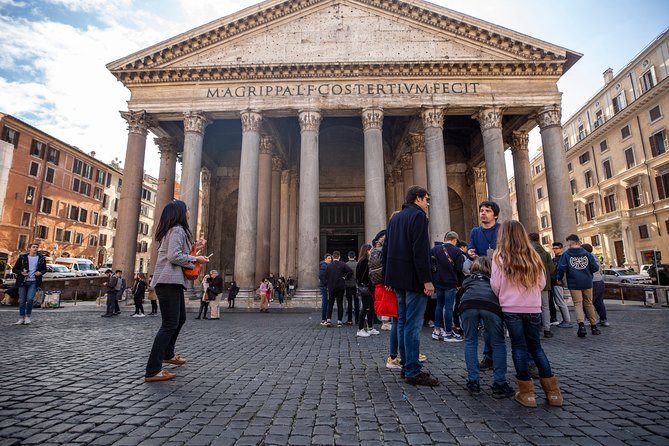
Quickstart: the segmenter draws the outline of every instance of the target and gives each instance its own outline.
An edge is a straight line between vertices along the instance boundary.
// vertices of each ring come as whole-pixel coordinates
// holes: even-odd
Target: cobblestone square
[[[443,385],[433,388],[415,388],[404,383],[398,372],[385,368],[389,332],[367,338],[356,338],[354,327],[326,328],[318,325],[320,318],[318,310],[270,308],[270,314],[222,309],[220,321],[195,320],[192,306],[176,348],[189,362],[182,367],[166,366],[178,374],[175,380],[159,383],[143,383],[143,370],[160,317],[132,318],[127,307],[119,317],[104,320],[98,307],[82,305],[54,310],[35,310],[31,326],[15,326],[16,308],[0,310],[2,390],[0,394],[0,445],[90,444],[95,445],[373,445],[377,444],[446,445],[532,444],[539,445],[669,445],[669,395],[666,391],[669,374],[669,308],[648,309],[634,305],[609,305],[611,327],[602,328],[602,335],[578,339],[574,329],[553,329],[557,336],[543,343],[566,400],[563,408],[548,407],[536,381],[538,409],[525,409],[511,399],[495,400],[490,396],[491,372],[482,372],[482,395],[471,397],[464,388],[466,373],[462,343],[434,342],[424,328],[421,349],[429,358],[425,366]],[[516,388],[509,348],[509,379]]]

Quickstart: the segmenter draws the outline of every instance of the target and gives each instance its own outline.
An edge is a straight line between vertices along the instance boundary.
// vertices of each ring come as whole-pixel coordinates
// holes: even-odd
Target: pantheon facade
[[[132,272],[147,134],[153,133],[161,154],[156,216],[173,196],[177,159],[182,161],[180,198],[197,210],[202,189],[202,213],[191,212],[191,229],[199,224],[213,258],[210,266],[234,277],[243,290],[252,290],[268,272],[295,277],[305,295],[317,288],[318,263],[324,252],[356,250],[384,227],[392,213],[402,207],[406,188],[415,184],[425,186],[431,194],[430,231],[432,240],[442,240],[446,231],[455,230],[464,238],[477,222],[477,203],[488,198],[501,204],[501,221],[511,216],[504,151],[512,150],[520,219],[529,229],[536,229],[536,213],[532,190],[528,152],[528,131],[539,125],[543,144],[554,240],[577,230],[562,143],[561,96],[555,83],[582,55],[569,50],[427,2],[391,0],[268,0],[107,64],[107,68],[132,92],[127,111],[120,112],[128,123],[128,141],[116,239],[115,267]]]

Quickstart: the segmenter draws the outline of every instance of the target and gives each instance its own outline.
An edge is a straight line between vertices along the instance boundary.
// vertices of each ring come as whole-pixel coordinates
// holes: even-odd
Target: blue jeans
[[[321,307],[321,316],[322,314],[321,320],[324,321],[327,319],[328,301],[328,292],[327,287],[321,285],[320,290],[322,298]]]
[[[593,305],[601,321],[602,320],[607,320],[607,314],[603,298],[605,290],[605,286],[603,281],[593,281],[593,292],[592,299]]]
[[[28,316],[29,318],[32,312],[34,299],[37,289],[36,281],[26,281],[23,286],[19,287],[19,313],[21,317]]]
[[[436,288],[436,306],[434,320],[434,324],[435,328],[444,328],[447,333],[452,332],[453,324],[453,312],[456,295],[456,288]],[[442,321],[444,321],[444,325],[442,325]]]
[[[398,334],[398,318],[391,318],[392,323],[390,333],[390,337],[389,356],[398,356],[398,347],[399,343]]]
[[[420,343],[420,334],[428,298],[424,293],[406,290],[395,289],[398,301],[398,333],[399,353],[401,357],[401,364],[406,378],[414,377],[420,373],[421,369],[421,365],[419,361]]]
[[[512,356],[516,373],[517,380],[530,380],[531,376],[528,367],[528,359],[533,359],[536,365],[541,378],[548,378],[553,376],[548,358],[542,348],[540,342],[540,335],[542,327],[542,322],[541,313],[529,314],[531,313],[504,313],[504,319],[510,336],[512,347]]]
[[[492,349],[491,353],[493,362],[493,382],[496,384],[502,384],[506,383],[507,362],[506,361],[506,345],[504,335],[504,324],[502,319],[496,314],[487,310],[477,309],[467,309],[460,314],[464,336],[465,359],[468,373],[467,381],[479,381],[480,377],[480,372],[478,358],[478,330],[479,322],[483,321],[489,337]]]

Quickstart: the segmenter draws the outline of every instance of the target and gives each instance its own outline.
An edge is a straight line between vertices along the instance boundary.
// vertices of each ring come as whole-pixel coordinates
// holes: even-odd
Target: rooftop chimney
[[[607,68],[609,69],[605,70],[603,74],[604,80],[605,85],[608,85],[613,79],[613,72],[612,68]]]

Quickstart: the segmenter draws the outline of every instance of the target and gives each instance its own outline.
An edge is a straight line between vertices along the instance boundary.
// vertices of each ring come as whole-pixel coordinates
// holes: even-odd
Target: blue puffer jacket
[[[327,286],[327,282],[325,272],[328,264],[323,260],[320,261],[319,270],[319,286],[321,287],[325,287]]]
[[[599,270],[599,266],[594,256],[579,246],[567,249],[562,255],[559,260],[556,272],[556,277],[559,281],[566,273],[567,279],[567,287],[571,290],[582,290],[592,288],[593,277],[593,273]]]

